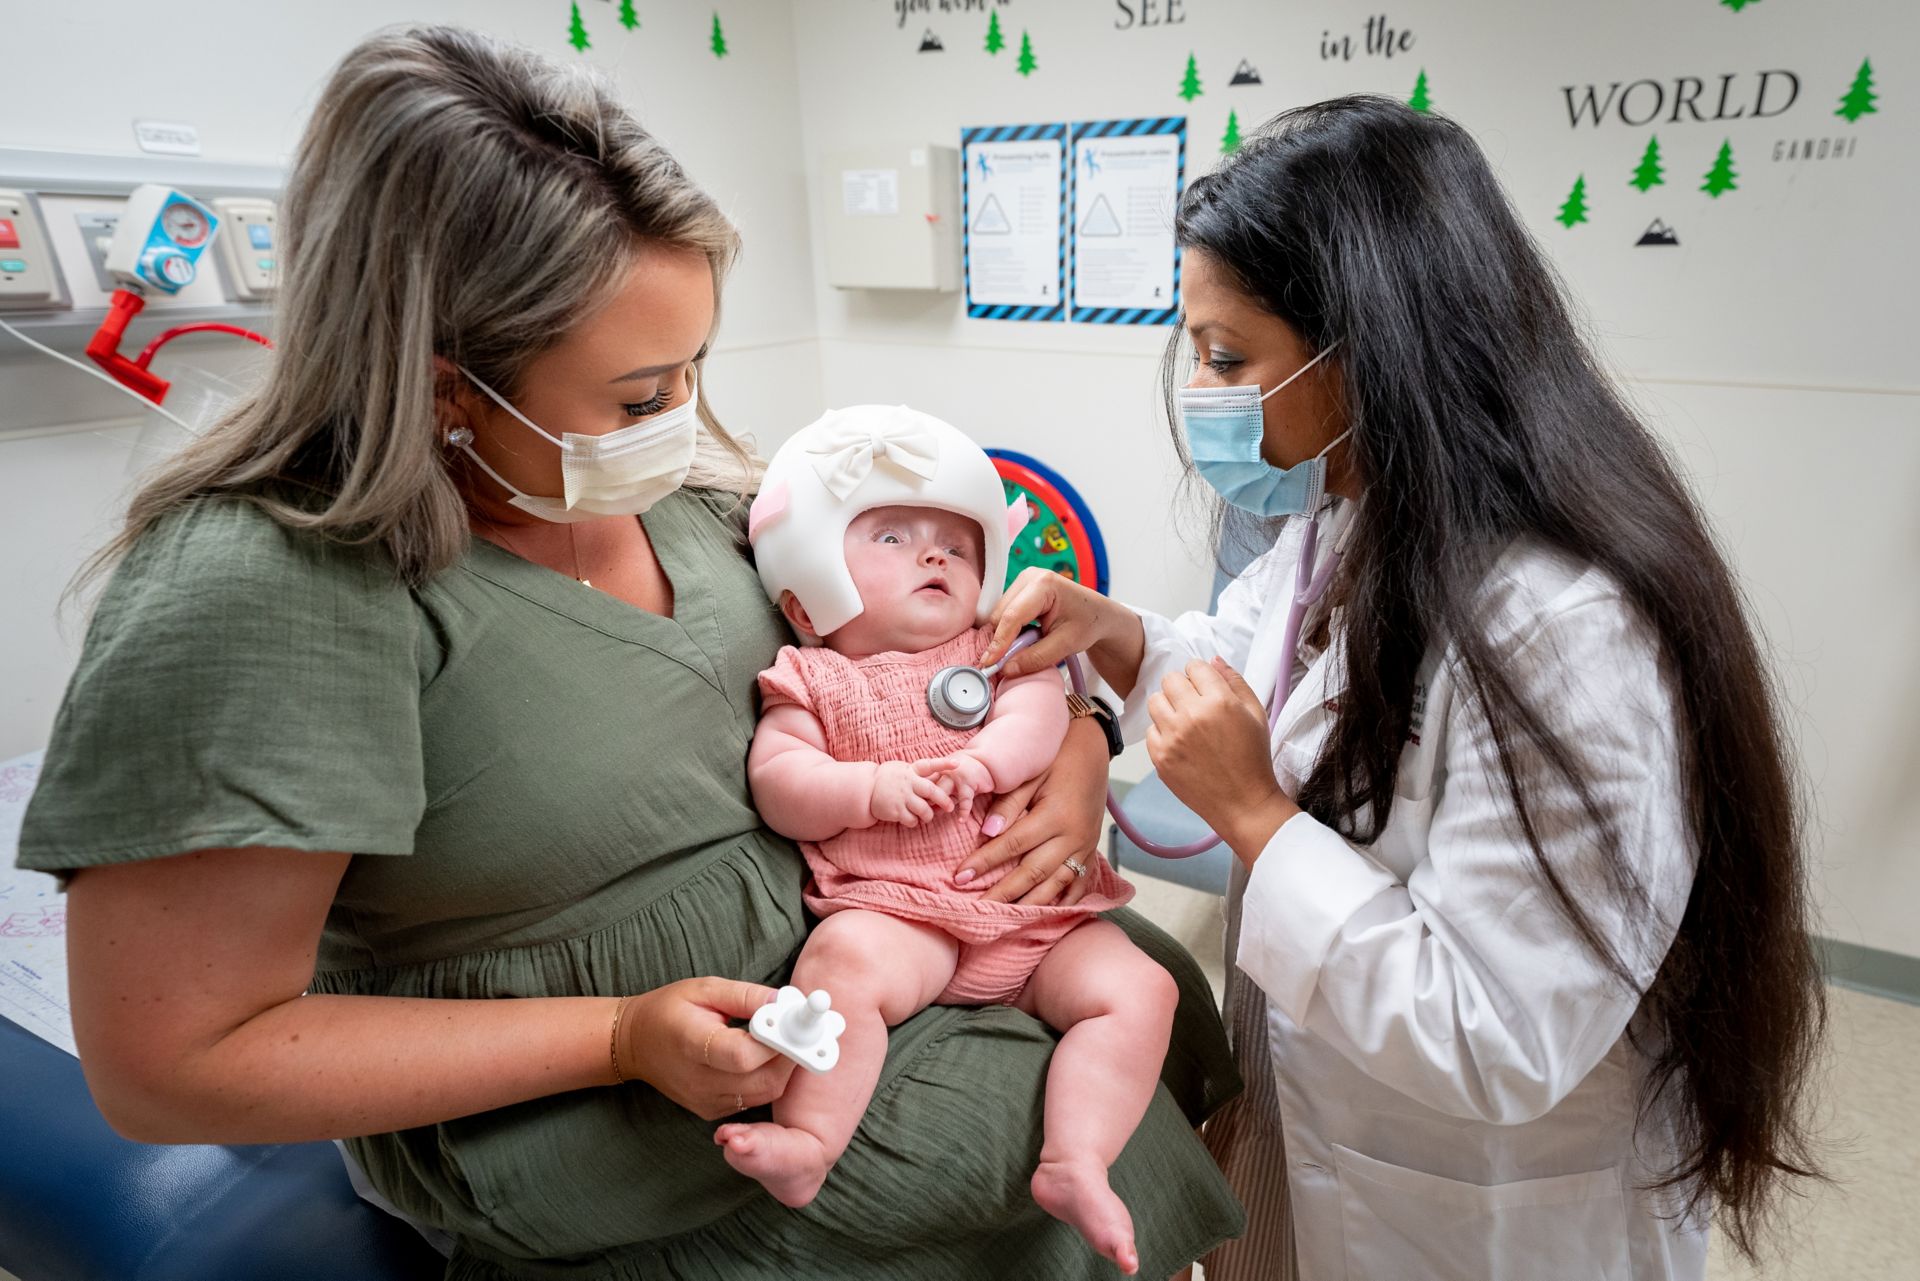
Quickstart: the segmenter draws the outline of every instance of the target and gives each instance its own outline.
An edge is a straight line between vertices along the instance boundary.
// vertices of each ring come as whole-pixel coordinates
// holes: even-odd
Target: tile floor
[[[1920,1007],[1832,987],[1829,1057],[1819,1088],[1819,1115],[1833,1184],[1810,1193],[1792,1208],[1775,1254],[1754,1267],[1736,1258],[1716,1232],[1708,1273],[1709,1281],[1913,1281],[1920,1276]],[[1128,873],[1140,891],[1134,905],[1189,947],[1204,966],[1218,991],[1223,976],[1221,899],[1133,873]]]

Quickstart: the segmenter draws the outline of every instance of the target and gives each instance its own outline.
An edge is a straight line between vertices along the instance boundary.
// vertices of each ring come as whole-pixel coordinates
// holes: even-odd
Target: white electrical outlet
[[[215,243],[215,256],[230,296],[238,302],[258,302],[272,299],[277,283],[278,246],[277,210],[273,202],[265,199],[223,198],[211,201],[212,208],[221,220],[221,232]]]
[[[0,308],[25,308],[42,309],[66,306],[65,290],[39,209],[25,192],[0,188]]]

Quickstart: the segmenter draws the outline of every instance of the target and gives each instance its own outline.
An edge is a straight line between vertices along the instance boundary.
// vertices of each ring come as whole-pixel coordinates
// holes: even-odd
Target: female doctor
[[[1190,465],[1236,509],[1279,524],[1277,542],[1222,594],[1217,613],[1168,619],[1115,604],[1058,576],[1031,570],[1001,604],[990,662],[1032,617],[1048,634],[1007,666],[1016,675],[1086,651],[1171,790],[1222,836],[1238,859],[1229,901],[1229,1016],[1249,1094],[1209,1126],[1208,1138],[1250,1213],[1249,1233],[1207,1259],[1208,1281],[1298,1274],[1311,1279],[1701,1278],[1711,1217],[1751,1255],[1784,1181],[1813,1172],[1799,1099],[1824,1020],[1789,772],[1767,677],[1733,579],[1674,468],[1584,348],[1555,280],[1466,132],[1383,99],[1349,98],[1285,113],[1183,197],[1175,226],[1185,255],[1185,325],[1199,363],[1185,388],[1168,387]]]

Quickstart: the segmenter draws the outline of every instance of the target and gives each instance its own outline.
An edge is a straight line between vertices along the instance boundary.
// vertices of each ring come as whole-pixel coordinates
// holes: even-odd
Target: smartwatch
[[[1097,696],[1087,696],[1071,691],[1066,695],[1071,719],[1092,718],[1100,728],[1106,740],[1110,759],[1119,756],[1125,748],[1115,711],[1105,699]]]

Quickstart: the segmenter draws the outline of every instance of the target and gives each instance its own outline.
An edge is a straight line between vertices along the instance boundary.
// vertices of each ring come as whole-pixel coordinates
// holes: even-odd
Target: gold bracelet
[[[620,1062],[618,1040],[619,1027],[624,1011],[626,1000],[622,998],[618,1000],[610,1036],[610,1057],[616,1084],[626,1084],[628,1079],[624,1073]]]

